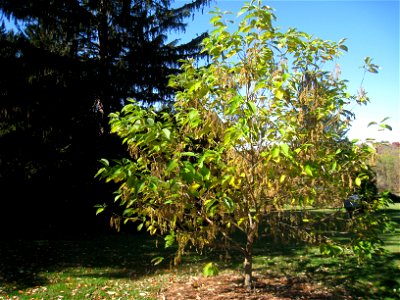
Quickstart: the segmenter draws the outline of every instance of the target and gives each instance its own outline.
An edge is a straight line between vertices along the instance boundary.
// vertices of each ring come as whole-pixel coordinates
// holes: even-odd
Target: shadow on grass
[[[169,255],[173,252],[165,251],[163,247],[155,248],[155,239],[141,234],[112,234],[103,236],[93,236],[86,239],[70,240],[9,240],[0,242],[0,291],[9,292],[13,290],[22,290],[27,288],[46,285],[50,283],[46,274],[52,272],[61,272],[69,268],[69,274],[72,274],[70,269],[88,268],[94,270],[85,276],[95,277],[118,278],[139,278],[153,272],[155,268],[151,262],[152,257],[162,254]]]
[[[369,260],[362,263],[358,264],[356,260],[352,258],[333,259],[329,262],[323,262],[323,258],[318,256],[311,257],[299,264],[297,272],[305,272],[306,276],[315,281],[323,282],[323,284],[332,288],[341,286],[353,296],[360,297],[363,299],[400,299],[400,269],[396,266],[395,261],[400,259],[400,252],[394,254],[386,255]]]
[[[155,239],[143,234],[129,234],[123,233],[88,237],[87,239],[61,240],[17,240],[1,241],[0,246],[0,289],[6,292],[21,290],[31,287],[50,285],[49,278],[46,274],[50,272],[61,272],[68,269],[69,276],[73,276],[101,278],[117,279],[121,278],[136,279],[152,274],[158,269],[167,268],[169,263],[168,259],[155,268],[151,262],[153,257],[161,255],[167,257],[173,255],[174,249],[165,249],[161,241],[159,248],[155,248]],[[333,288],[339,286],[343,287],[352,295],[368,299],[400,299],[399,291],[400,287],[400,249],[396,251],[396,244],[399,237],[391,233],[386,240],[387,244],[393,249],[392,254],[358,265],[354,259],[332,259],[318,255],[309,250],[310,245],[297,243],[275,243],[266,237],[261,236],[255,246],[254,253],[257,263],[254,270],[267,276],[284,276],[294,279],[300,274],[307,277],[311,282],[320,282],[324,285]],[[216,261],[224,258],[225,253],[221,251],[208,251],[202,256],[195,254],[184,257],[184,263],[188,265],[193,264],[201,265],[211,260]],[[221,265],[223,269],[241,269],[243,258],[241,252],[230,252],[231,260]],[[385,211],[400,228],[400,210],[389,210]],[[73,269],[91,268],[92,272],[82,275]]]
[[[261,266],[256,270],[269,276],[278,276],[283,274],[289,278],[298,278],[302,276],[306,276],[310,282],[321,283],[325,286],[337,291],[339,294],[343,292],[360,299],[400,299],[400,209],[388,209],[381,212],[386,214],[392,219],[395,231],[385,234],[381,237],[385,242],[384,246],[389,250],[389,253],[358,263],[355,257],[343,257],[333,258],[321,255],[315,251],[308,251],[307,245],[271,245],[271,243],[265,242],[265,248],[263,254],[261,248],[257,251],[259,255],[265,255],[260,257]],[[286,296],[279,292],[275,295]],[[336,234],[334,238],[343,238]]]
[[[392,209],[388,208],[390,209],[386,209],[382,211],[387,214],[390,218],[400,226],[400,209]]]

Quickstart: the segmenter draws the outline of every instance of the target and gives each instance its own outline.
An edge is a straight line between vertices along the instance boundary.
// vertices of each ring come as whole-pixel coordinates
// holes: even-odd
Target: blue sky
[[[367,73],[363,85],[372,101],[366,106],[352,106],[348,107],[357,115],[349,134],[349,139],[358,138],[363,140],[369,137],[374,138],[378,141],[400,141],[400,133],[399,50],[399,0],[381,1],[290,1],[283,0],[268,1],[264,0],[263,4],[271,6],[275,11],[277,19],[275,25],[283,30],[292,27],[327,40],[338,41],[342,38],[347,38],[346,44],[349,50],[337,62],[341,68],[342,79],[347,79],[349,83],[349,92],[355,95],[361,83],[363,76],[363,70],[359,68],[363,63],[364,58],[368,56],[372,58],[374,63],[380,66],[379,73],[375,74]],[[223,10],[231,11],[236,14],[246,1],[238,0],[221,0],[212,2],[209,8],[204,9],[204,14],[196,13],[193,20],[189,20],[186,35],[179,34],[183,43],[198,34],[211,28],[209,22],[210,16],[207,11],[213,10],[216,6]],[[376,126],[367,127],[369,123],[373,121],[379,122],[386,117],[391,117],[386,123],[393,127],[393,131],[378,131]],[[176,0],[175,5],[179,6],[188,1],[183,0]]]

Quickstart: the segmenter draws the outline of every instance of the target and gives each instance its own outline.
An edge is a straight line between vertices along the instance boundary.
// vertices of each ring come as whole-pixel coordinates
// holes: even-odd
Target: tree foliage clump
[[[281,33],[274,25],[275,17],[270,7],[252,3],[245,5],[238,15],[241,19],[236,31],[229,30],[230,22],[221,11],[217,10],[211,20],[214,30],[203,41],[203,52],[211,56],[209,65],[197,67],[192,60],[183,61],[181,74],[171,77],[170,86],[177,89],[173,111],[152,109],[143,110],[134,100],[119,112],[110,115],[112,131],[118,135],[129,148],[131,159],[125,158],[112,164],[103,159],[104,166],[97,175],[120,184],[115,200],[125,208],[122,219],[136,222],[153,234],[159,233],[165,235],[166,246],[178,242],[178,260],[187,247],[203,248],[224,244],[238,248],[244,254],[245,286],[251,286],[253,245],[259,234],[261,225],[266,225],[271,236],[322,244],[323,253],[337,254],[349,250],[359,254],[373,253],[379,245],[375,230],[370,232],[372,213],[354,222],[354,238],[348,248],[338,245],[322,234],[325,225],[335,223],[338,213],[320,218],[310,212],[310,208],[341,208],[343,199],[356,191],[362,182],[370,179],[366,160],[373,152],[367,145],[359,146],[347,140],[345,134],[351,124],[352,114],[344,108],[350,102],[365,103],[368,99],[349,95],[346,90],[346,82],[338,76],[322,69],[323,65],[335,60],[347,49],[342,40],[337,43],[316,38],[293,28]],[[374,199],[370,212],[379,208],[383,200]],[[244,241],[232,238],[232,232],[242,232]],[[375,229],[384,224],[384,219],[374,218]]]

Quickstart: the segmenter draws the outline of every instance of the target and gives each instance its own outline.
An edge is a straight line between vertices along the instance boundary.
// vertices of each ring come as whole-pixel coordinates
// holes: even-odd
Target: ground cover
[[[154,247],[155,240],[145,235],[124,234],[96,236],[70,240],[14,240],[2,241],[0,245],[0,299],[209,299],[395,299],[400,299],[400,204],[395,204],[386,211],[397,224],[396,231],[383,236],[390,254],[358,266],[355,260],[348,258],[328,258],[319,254],[316,248],[300,244],[274,242],[265,237],[256,244],[255,267],[256,283],[250,292],[243,288],[241,273],[241,256],[231,252],[229,260],[223,252],[211,251],[199,255],[194,253],[185,257],[181,266],[175,268],[170,266],[169,261],[173,254],[171,250],[166,251],[161,242],[158,248]],[[202,268],[209,261],[215,262],[221,271],[217,277],[202,277]],[[152,258],[163,254],[166,258],[158,267],[152,264]]]

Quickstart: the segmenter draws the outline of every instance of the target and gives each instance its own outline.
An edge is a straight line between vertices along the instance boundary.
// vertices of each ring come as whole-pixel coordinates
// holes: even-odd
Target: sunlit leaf
[[[287,157],[289,156],[289,145],[287,144],[281,144],[280,147],[284,155]]]
[[[164,259],[164,257],[159,256],[154,258],[151,260],[151,262],[153,265],[157,265],[161,263]]]
[[[167,137],[165,138],[169,140],[171,135],[171,131],[167,128],[163,128],[162,131],[164,134],[164,136]]]
[[[246,103],[249,108],[253,114],[255,114],[257,110],[255,104],[252,102],[250,101]]]
[[[276,148],[273,148],[272,152],[272,156],[273,158],[277,158],[279,156],[280,150],[278,147],[274,147]]]
[[[217,266],[214,263],[210,262],[211,263],[207,263],[203,268],[203,274],[205,277],[214,276],[218,275],[219,271]]]
[[[284,93],[281,89],[277,89],[279,90],[276,90],[275,94],[276,98],[281,99],[283,98],[284,94]]]
[[[286,175],[284,174],[282,174],[279,180],[280,183],[283,183],[286,177]]]
[[[305,173],[310,176],[314,176],[313,175],[312,169],[310,165],[306,165],[304,169]]]
[[[103,205],[102,207],[98,207],[96,211],[96,215],[97,215],[104,211],[105,209],[105,208]]]
[[[172,246],[175,242],[175,234],[172,230],[172,232],[169,233],[171,234],[166,235],[164,239],[165,241],[165,248],[168,248]]]
[[[390,125],[386,124],[380,124],[379,126],[384,129],[388,129],[388,130],[392,131],[392,127]]]

